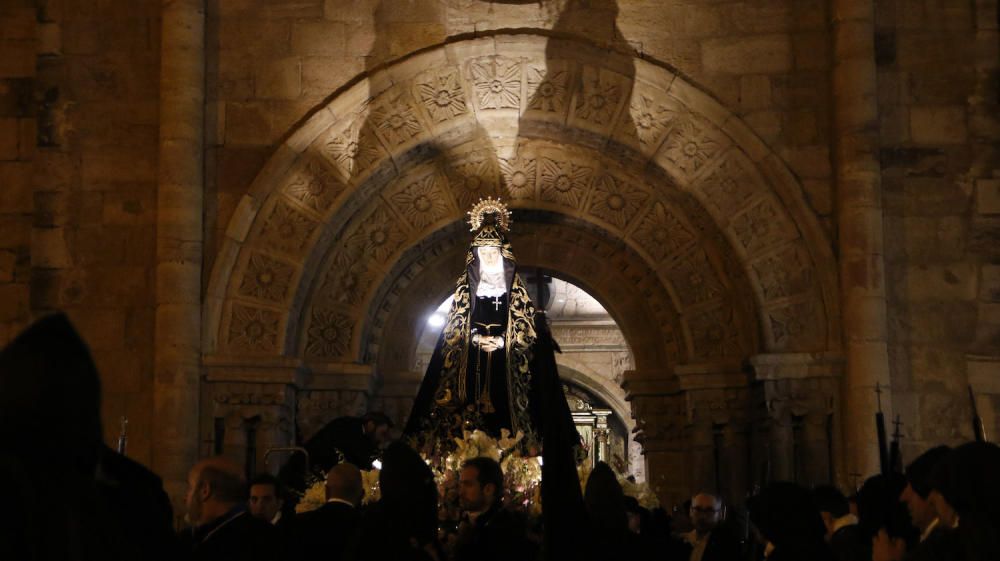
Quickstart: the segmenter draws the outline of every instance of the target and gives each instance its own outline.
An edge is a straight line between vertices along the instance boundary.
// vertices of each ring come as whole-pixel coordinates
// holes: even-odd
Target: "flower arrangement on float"
[[[524,435],[519,432],[511,437],[509,430],[501,429],[501,438],[496,439],[481,430],[465,431],[461,438],[455,438],[453,450],[443,456],[429,456],[421,454],[434,474],[439,494],[439,520],[458,520],[461,513],[459,501],[459,473],[464,462],[477,457],[489,457],[500,463],[504,475],[505,497],[504,503],[510,508],[522,511],[531,516],[539,516],[541,512],[541,456],[522,456],[518,446]],[[626,495],[636,497],[642,506],[652,509],[658,506],[658,500],[647,483],[634,483],[618,473],[618,479]],[[325,504],[325,481],[321,480],[309,487],[295,509],[300,513],[316,509]],[[363,504],[375,503],[380,497],[378,468],[361,472],[365,491]],[[584,462],[578,469],[581,488],[585,489],[591,470],[589,462]]]

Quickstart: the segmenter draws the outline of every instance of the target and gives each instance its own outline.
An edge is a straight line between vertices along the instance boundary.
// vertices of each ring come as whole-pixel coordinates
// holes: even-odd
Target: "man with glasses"
[[[701,492],[693,496],[691,502],[690,515],[693,527],[691,531],[683,534],[684,539],[691,547],[689,561],[729,561],[739,558],[739,541],[719,526],[722,519],[722,506],[720,498],[711,493]]]

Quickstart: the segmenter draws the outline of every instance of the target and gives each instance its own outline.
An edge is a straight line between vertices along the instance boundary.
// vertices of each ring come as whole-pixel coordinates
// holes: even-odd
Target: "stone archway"
[[[585,42],[525,33],[462,39],[422,51],[352,81],[290,134],[257,177],[230,222],[207,289],[203,347],[211,381],[233,383],[253,380],[301,389],[313,409],[361,408],[370,399],[385,401],[386,388],[410,383],[388,345],[415,345],[410,320],[451,282],[451,265],[465,248],[461,224],[465,208],[482,194],[501,195],[510,201],[520,225],[513,235],[521,262],[562,272],[603,302],[618,322],[635,353],[636,369],[626,375],[626,386],[649,454],[661,454],[663,492],[682,489],[691,482],[678,469],[693,426],[702,421],[702,411],[723,408],[734,397],[714,389],[740,387],[741,364],[756,355],[823,354],[839,349],[837,285],[831,248],[788,168],[735,115],[664,66],[607,52]]]

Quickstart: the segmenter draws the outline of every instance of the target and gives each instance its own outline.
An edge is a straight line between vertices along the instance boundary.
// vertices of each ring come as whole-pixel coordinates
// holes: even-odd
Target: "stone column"
[[[844,415],[845,457],[847,471],[871,475],[879,470],[877,443],[872,421],[876,408],[875,384],[889,388],[889,371],[887,347],[882,210],[880,175],[875,51],[874,46],[874,0],[832,0],[831,8],[834,42],[833,91],[835,148],[834,146],[843,336],[846,359],[846,373],[843,386],[845,409],[849,414]],[[883,393],[883,411],[891,412],[891,395]]]
[[[163,479],[167,491],[175,501],[184,494],[187,471],[197,458],[201,332],[201,297],[204,176],[203,167],[205,48],[205,16],[203,0],[164,0],[162,4],[161,46],[159,162],[157,204],[156,320],[154,378],[154,433],[153,466]]]

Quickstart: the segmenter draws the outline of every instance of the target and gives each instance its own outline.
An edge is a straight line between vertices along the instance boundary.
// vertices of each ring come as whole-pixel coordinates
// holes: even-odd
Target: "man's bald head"
[[[359,469],[352,464],[346,462],[338,464],[329,470],[327,474],[325,487],[327,500],[336,498],[349,502],[357,507],[363,496],[363,487],[361,474]]]
[[[189,521],[197,526],[210,522],[236,505],[246,501],[247,493],[246,481],[240,467],[229,459],[221,457],[214,457],[201,460],[190,470],[188,478],[188,489],[186,500]]]

